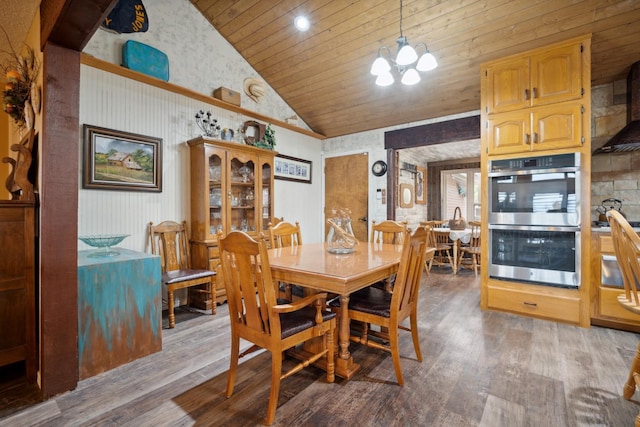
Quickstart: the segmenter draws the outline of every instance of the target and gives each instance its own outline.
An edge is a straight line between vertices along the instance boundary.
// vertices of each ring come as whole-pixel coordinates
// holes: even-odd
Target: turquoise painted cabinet
[[[162,320],[161,273],[160,259],[158,256],[117,247],[118,256],[97,258],[89,257],[96,250],[78,251],[78,332],[79,378],[84,379],[161,350]]]

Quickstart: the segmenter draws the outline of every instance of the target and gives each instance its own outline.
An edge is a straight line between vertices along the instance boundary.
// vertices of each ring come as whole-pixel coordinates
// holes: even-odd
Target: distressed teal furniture
[[[118,248],[119,256],[96,258],[87,256],[96,250],[78,251],[78,331],[79,377],[84,379],[161,350],[162,311],[160,258],[155,255]]]

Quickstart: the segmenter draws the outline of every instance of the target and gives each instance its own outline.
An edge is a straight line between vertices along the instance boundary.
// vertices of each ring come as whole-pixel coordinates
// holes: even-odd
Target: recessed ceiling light
[[[307,31],[310,27],[310,23],[308,19],[304,16],[297,16],[294,21],[294,24],[296,28],[300,31]]]

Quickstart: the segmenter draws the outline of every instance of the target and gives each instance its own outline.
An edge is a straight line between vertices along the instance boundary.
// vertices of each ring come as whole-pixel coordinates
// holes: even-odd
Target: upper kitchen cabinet
[[[215,140],[207,137],[199,137],[189,141],[191,171],[191,235],[192,261],[194,267],[214,270],[218,263],[217,233],[221,231],[224,236],[234,230],[244,231],[252,235],[267,231],[269,222],[273,219],[273,165],[276,152],[238,143]],[[216,301],[224,302],[224,290],[218,287]]]
[[[560,103],[543,107],[489,115],[486,122],[487,132],[486,136],[488,155],[515,153],[581,146],[585,141],[582,133],[584,109],[583,105],[573,102]]]
[[[481,66],[481,105],[483,153],[490,155],[498,155],[562,149],[579,149],[585,146],[589,120],[584,119],[590,112],[590,38],[585,36],[486,63]]]
[[[482,75],[486,86],[486,103],[483,109],[488,114],[499,113],[571,100],[580,99],[584,92],[582,73],[582,55],[584,47],[581,42],[572,42],[547,50],[526,56],[500,60],[483,65]]]

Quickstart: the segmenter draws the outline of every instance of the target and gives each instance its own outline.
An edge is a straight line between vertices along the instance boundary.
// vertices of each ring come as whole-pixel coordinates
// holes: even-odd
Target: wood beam
[[[385,132],[385,149],[399,149],[440,144],[450,142],[471,140],[480,138],[480,116],[472,116],[464,118],[456,119],[391,131]]]

